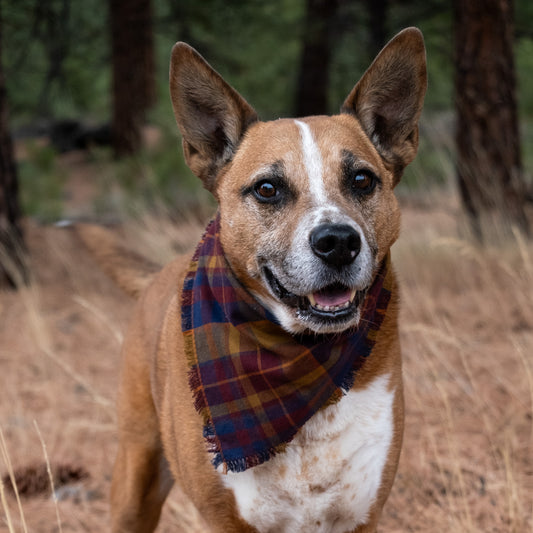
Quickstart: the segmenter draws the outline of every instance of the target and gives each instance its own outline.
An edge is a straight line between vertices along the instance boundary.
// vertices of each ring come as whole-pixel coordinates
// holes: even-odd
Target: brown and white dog
[[[421,33],[413,27],[402,31],[385,47],[343,103],[340,115],[260,122],[251,106],[190,47],[182,42],[173,47],[170,74],[171,98],[188,165],[219,202],[220,237],[228,262],[239,281],[290,334],[329,334],[355,330],[360,323],[362,302],[356,295],[365,293],[399,233],[400,215],[394,192],[405,166],[415,158],[418,142],[418,122],[426,88],[425,49]],[[150,532],[156,527],[164,500],[175,481],[194,505],[212,532],[339,532],[374,532],[397,469],[403,433],[403,399],[395,282],[379,338],[352,386],[338,402],[317,411],[280,453],[264,463],[241,472],[224,472],[213,467],[203,437],[203,420],[194,407],[181,328],[181,291],[190,258],[181,256],[158,273],[139,300],[123,349],[123,365],[118,406],[120,441],[112,482],[112,528],[114,532]],[[334,294],[328,296],[327,287],[334,282]]]

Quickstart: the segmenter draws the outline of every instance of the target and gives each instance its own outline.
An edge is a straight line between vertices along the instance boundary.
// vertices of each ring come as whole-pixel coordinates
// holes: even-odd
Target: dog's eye
[[[278,196],[278,191],[276,187],[272,183],[268,181],[262,181],[257,184],[254,190],[257,198],[264,201],[270,201],[274,199]]]
[[[358,171],[353,173],[353,176],[350,184],[354,192],[361,194],[369,194],[374,188],[376,184],[376,180],[373,175],[365,171]]]

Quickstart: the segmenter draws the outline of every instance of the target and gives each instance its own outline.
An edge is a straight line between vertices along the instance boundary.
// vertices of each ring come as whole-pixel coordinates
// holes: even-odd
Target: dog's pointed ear
[[[231,160],[246,129],[257,120],[257,115],[253,108],[229,85],[209,65],[196,50],[184,43],[178,42],[173,46],[170,68],[170,87],[171,99],[175,117],[183,139],[183,146],[186,162],[191,169],[203,182],[206,189],[214,193],[216,176],[224,165]]]
[[[364,130],[394,175],[397,184],[406,165],[414,159],[418,145],[418,122],[422,108],[427,85],[426,56],[422,33],[416,28],[407,28],[395,36],[383,49],[345,100],[340,112],[353,114],[359,121]]]

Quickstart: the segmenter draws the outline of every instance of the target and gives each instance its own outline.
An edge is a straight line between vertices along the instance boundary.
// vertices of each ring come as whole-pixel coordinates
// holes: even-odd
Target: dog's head
[[[170,77],[171,95],[175,116],[183,137],[183,147],[188,165],[218,200],[221,214],[221,239],[228,260],[237,277],[277,318],[284,328],[291,332],[340,332],[359,323],[361,305],[383,259],[399,234],[399,210],[393,191],[405,167],[415,156],[418,143],[418,121],[426,88],[425,50],[421,32],[410,27],[397,35],[382,51],[345,100],[339,115],[260,122],[253,108],[209,66],[197,52],[184,43],[175,44],[172,54]]]

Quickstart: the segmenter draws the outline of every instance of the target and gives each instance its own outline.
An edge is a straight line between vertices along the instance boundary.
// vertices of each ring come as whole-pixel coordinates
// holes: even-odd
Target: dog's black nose
[[[340,267],[346,266],[352,263],[360,252],[361,242],[361,238],[359,234],[353,227],[343,224],[325,224],[317,227],[310,233],[310,244],[314,254],[331,266]]]

